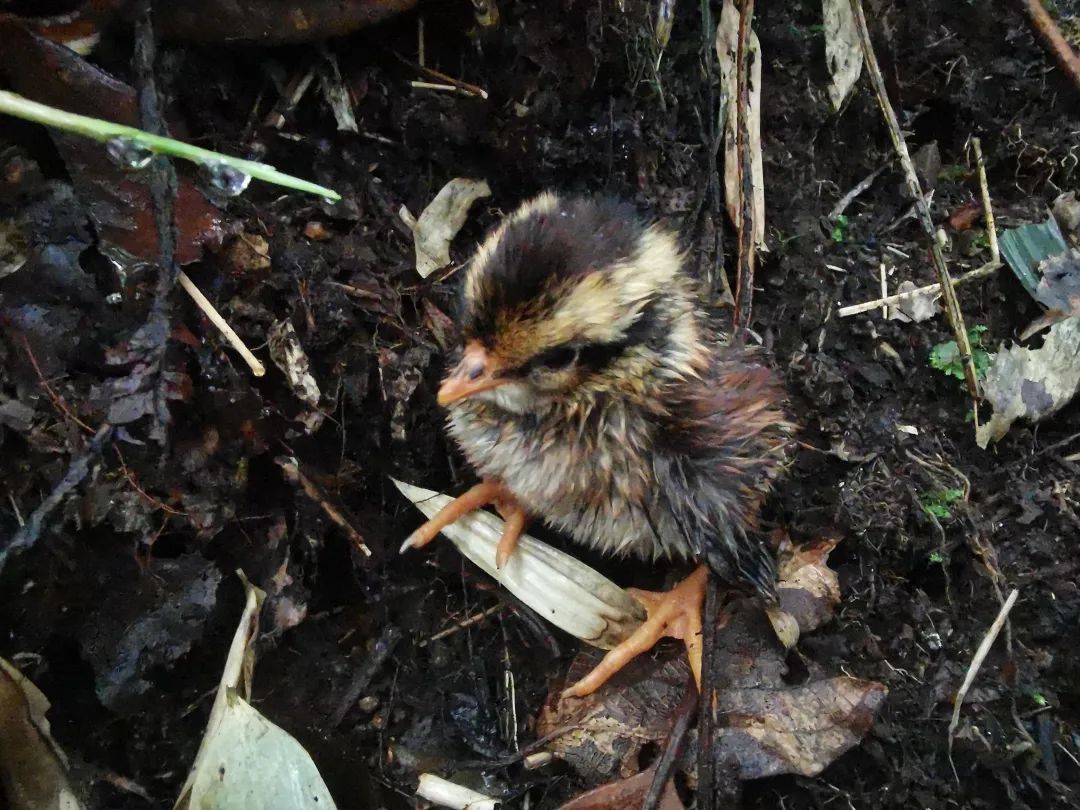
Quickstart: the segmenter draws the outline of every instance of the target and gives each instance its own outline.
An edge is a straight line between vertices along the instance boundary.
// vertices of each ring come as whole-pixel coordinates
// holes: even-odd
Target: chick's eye
[[[567,346],[563,346],[550,349],[538,355],[531,364],[532,368],[552,371],[565,369],[574,364],[578,358],[578,349]]]

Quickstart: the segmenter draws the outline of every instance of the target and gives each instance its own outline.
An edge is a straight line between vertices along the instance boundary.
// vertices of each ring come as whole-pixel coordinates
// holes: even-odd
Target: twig
[[[959,721],[962,705],[981,667],[1018,597],[1018,590],[1014,589],[1005,601],[994,621],[985,635],[974,656],[968,669],[963,682],[954,699],[953,711],[948,730],[948,751],[951,764],[951,754],[954,737]],[[954,777],[959,781],[953,766]]]
[[[430,773],[420,774],[416,796],[441,807],[451,808],[451,810],[494,810],[502,804],[494,799],[465,787],[449,781]]]
[[[229,343],[240,355],[249,366],[253,374],[257,377],[265,376],[265,366],[253,354],[221,315],[185,273],[182,269],[179,273],[179,283],[204,313],[214,326],[218,328]]]
[[[414,80],[409,83],[414,89],[424,89],[436,91],[449,92],[475,98],[476,94],[470,90],[451,82],[441,83]]]
[[[112,425],[105,424],[95,434],[82,454],[71,462],[63,478],[28,518],[24,526],[19,528],[10,542],[0,550],[0,571],[1,573],[9,556],[33,546],[37,541],[44,526],[54,510],[62,503],[66,496],[86,478],[90,471],[92,461],[97,458],[115,430]]]
[[[106,142],[118,139],[128,139],[154,153],[169,155],[203,165],[227,165],[248,176],[281,186],[316,195],[334,201],[341,200],[340,195],[331,189],[280,172],[268,164],[237,158],[182,142],[165,136],[153,134],[137,128],[64,111],[31,100],[12,92],[0,90],[0,112],[20,118],[84,136],[100,142]]]
[[[457,633],[461,630],[482,622],[487,618],[503,610],[507,606],[504,604],[499,604],[467,618],[431,636],[427,639],[421,641],[418,646],[422,648],[433,642]]]
[[[884,299],[888,297],[888,287],[886,271],[886,267],[884,262],[880,262],[879,267],[879,276],[881,297]],[[882,317],[887,318],[888,316],[888,305],[882,305]]]
[[[877,178],[888,168],[889,164],[887,162],[875,170],[861,181],[840,199],[829,213],[827,218],[834,220],[839,217],[856,198],[870,187]]]
[[[330,728],[336,728],[340,726],[348,712],[358,701],[362,692],[366,689],[375,675],[392,653],[403,634],[400,628],[394,624],[387,624],[361,665],[356,668],[343,697],[330,720]]]
[[[1059,67],[1071,80],[1076,87],[1080,90],[1080,59],[1062,34],[1053,18],[1043,5],[1042,0],[1022,0],[1022,4],[1033,29],[1042,41],[1045,48],[1053,56]]]
[[[883,306],[892,306],[921,296],[937,294],[941,292],[941,286],[938,282],[908,291],[887,296],[874,300],[842,307],[838,311],[838,317],[847,317],[873,310]],[[1001,267],[1000,263],[989,262],[982,266],[954,279],[953,286],[957,287],[991,275]]]
[[[968,391],[974,402],[978,402],[979,388],[966,329],[946,263],[936,236],[936,231],[895,113],[888,98],[883,77],[873,49],[862,6],[861,0],[850,0],[864,56],[866,68],[888,128],[893,144],[902,166],[909,191],[916,204],[918,218],[927,235],[930,249],[945,303],[945,307],[963,363]]]
[[[740,16],[736,62],[737,87],[736,110],[737,131],[736,135],[740,186],[740,214],[734,320],[736,330],[749,327],[752,313],[753,288],[756,251],[754,239],[756,228],[754,205],[753,170],[749,130],[749,88],[750,58],[749,39],[754,4],[753,0],[743,0],[740,4]]]
[[[1000,266],[1000,254],[996,227],[988,185],[980,138],[974,136],[971,140],[975,156],[978,177],[991,254],[991,263]]]
[[[468,95],[475,96],[486,100],[489,96],[486,90],[478,86],[453,77],[425,65],[423,59],[416,63],[395,52],[394,53],[397,59],[410,67],[423,73],[429,77],[454,86]]]
[[[372,554],[363,538],[338,509],[330,504],[317,485],[313,482],[300,470],[298,460],[288,456],[283,456],[275,459],[287,480],[300,486],[304,493],[319,505],[329,519],[344,531],[356,549],[369,558]]]
[[[666,787],[671,780],[673,771],[681,756],[684,743],[699,702],[699,697],[691,674],[678,709],[662,755],[654,766],[654,775],[642,806],[642,810],[658,810]]]
[[[716,804],[715,778],[716,760],[714,745],[715,730],[717,723],[717,690],[724,688],[725,684],[721,682],[721,653],[717,645],[717,614],[719,606],[719,587],[715,577],[709,577],[703,616],[703,658],[702,691],[698,699],[698,755],[697,759],[698,781],[696,796],[698,810],[715,810]]]

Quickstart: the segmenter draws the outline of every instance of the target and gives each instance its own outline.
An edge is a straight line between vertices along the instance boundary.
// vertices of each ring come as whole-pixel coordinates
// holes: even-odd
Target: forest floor
[[[486,90],[488,99],[416,88],[417,12],[315,47],[161,44],[156,81],[177,136],[229,154],[250,155],[341,192],[337,205],[255,182],[240,196],[182,206],[180,257],[187,273],[265,361],[268,329],[285,321],[294,327],[322,397],[305,404],[275,364],[257,379],[181,292],[168,297],[168,422],[145,395],[145,335],[157,272],[132,258],[147,246],[103,226],[116,204],[87,149],[30,125],[0,119],[0,224],[26,241],[27,264],[0,279],[0,537],[12,536],[84,454],[90,464],[29,547],[0,572],[0,649],[50,698],[53,735],[77,761],[141,785],[145,797],[97,780],[91,807],[170,807],[196,754],[244,596],[237,569],[269,593],[255,669],[254,705],[303,743],[341,808],[411,808],[418,773],[438,772],[503,798],[507,807],[554,808],[610,776],[559,763],[525,771],[516,755],[537,739],[537,719],[581,644],[538,620],[442,541],[400,557],[397,546],[423,519],[392,485],[390,476],[456,495],[473,479],[447,438],[434,396],[452,340],[457,277],[444,272],[421,280],[401,205],[417,215],[451,177],[486,179],[493,194],[475,205],[451,253],[461,263],[486,230],[525,197],[549,188],[619,195],[679,226],[698,271],[713,283],[734,269],[734,231],[707,193],[710,105],[718,100],[702,69],[705,35],[697,3],[678,3],[671,42],[656,65],[649,4],[502,2],[500,26],[478,34],[469,2],[423,3],[425,63]],[[890,284],[935,282],[924,233],[914,218],[881,113],[865,79],[839,114],[829,106],[820,3],[759,3],[754,22],[764,58],[761,102],[767,250],[759,256],[752,327],[787,380],[803,426],[803,448],[765,518],[799,542],[841,537],[830,558],[843,595],[834,619],[800,642],[801,667],[883,683],[889,693],[864,739],[816,776],[778,775],[741,784],[741,807],[1029,808],[1080,805],[1080,405],[1074,403],[1037,428],[1020,422],[986,451],[976,445],[964,383],[929,366],[931,348],[952,338],[943,314],[918,324],[884,319],[879,310],[841,319],[836,308],[880,297],[880,263]],[[1012,4],[924,1],[869,4],[875,48],[913,154],[935,142],[940,162],[928,173],[938,222],[980,198],[968,137],[980,136],[999,228],[1041,220],[1057,196],[1074,189],[1080,142],[1077,90],[1061,78]],[[63,107],[110,118],[110,104],[78,85],[80,74],[27,43],[0,50],[0,84]],[[958,290],[961,309],[990,352],[1013,341],[1041,310],[1006,268]],[[314,67],[322,77],[331,55],[352,98],[360,133],[340,131],[317,82],[276,129],[265,121],[285,84]],[[950,761],[948,729],[955,693],[1007,593],[1020,595],[964,706]],[[111,32],[89,58],[92,83],[136,85],[130,29]],[[947,256],[955,276],[988,260],[987,240],[979,226],[950,234]],[[659,586],[662,571],[585,554],[537,529],[624,586]],[[827,215],[841,197],[879,167],[885,168],[838,220]],[[294,458],[317,498],[282,474]],[[322,499],[345,515],[353,536],[328,517]],[[108,421],[116,430],[96,449],[93,432]],[[638,751],[642,768],[663,744]]]

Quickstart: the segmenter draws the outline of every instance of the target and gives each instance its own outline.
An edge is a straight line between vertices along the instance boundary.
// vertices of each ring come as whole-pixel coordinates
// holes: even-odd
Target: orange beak
[[[444,379],[437,396],[437,400],[440,405],[445,406],[478,393],[498,387],[508,380],[496,378],[497,365],[480,343],[471,342],[466,345],[462,359],[455,369]]]

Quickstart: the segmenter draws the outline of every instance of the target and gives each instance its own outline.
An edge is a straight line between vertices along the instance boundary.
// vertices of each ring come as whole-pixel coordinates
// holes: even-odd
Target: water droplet
[[[106,142],[106,150],[109,157],[116,165],[126,170],[131,170],[135,171],[145,169],[150,163],[154,154],[150,148],[132,138],[124,137],[115,137]]]
[[[208,179],[209,185],[215,190],[229,197],[234,197],[243,193],[251,182],[251,176],[228,164],[221,161],[214,161],[203,164],[203,169]]]
[[[340,200],[327,197],[323,197],[322,200],[323,203],[328,206],[335,206]]]

